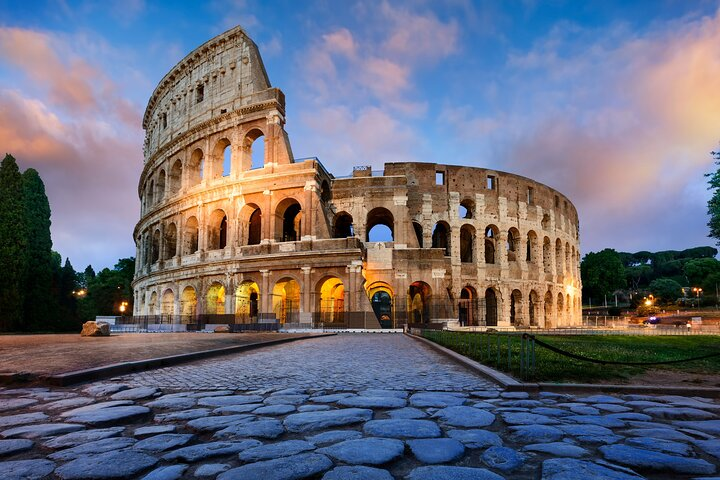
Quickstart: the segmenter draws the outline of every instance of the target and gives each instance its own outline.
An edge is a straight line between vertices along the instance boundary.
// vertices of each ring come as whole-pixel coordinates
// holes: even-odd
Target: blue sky
[[[676,249],[713,244],[707,237],[705,172],[712,170],[711,150],[720,148],[720,4],[716,1],[581,2],[571,1],[472,2],[463,0],[390,2],[276,1],[145,2],[141,0],[94,2],[0,2],[0,147],[16,156],[21,168],[36,167],[45,181],[52,207],[54,247],[77,268],[110,266],[120,257],[134,255],[132,229],[139,216],[137,184],[142,165],[142,112],[155,85],[173,65],[198,45],[240,23],[259,46],[272,84],[287,93],[287,128],[296,157],[316,156],[336,175],[348,174],[353,166],[370,164],[376,169],[391,161],[422,161],[490,167],[532,177],[569,195],[580,212],[582,253],[609,247],[624,251]]]

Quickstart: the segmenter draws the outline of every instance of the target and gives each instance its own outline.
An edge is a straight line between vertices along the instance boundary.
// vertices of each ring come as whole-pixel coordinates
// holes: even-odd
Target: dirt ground
[[[616,380],[604,382],[610,384],[617,383],[635,385],[664,386],[700,387],[709,388],[716,388],[720,387],[720,372],[717,374],[696,374],[663,369],[654,369],[635,376],[624,382]]]

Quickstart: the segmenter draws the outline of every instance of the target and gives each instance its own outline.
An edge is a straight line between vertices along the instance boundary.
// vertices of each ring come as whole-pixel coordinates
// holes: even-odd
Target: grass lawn
[[[648,369],[671,369],[690,374],[720,374],[720,356],[702,360],[655,366],[632,366],[599,364],[575,359],[556,353],[537,344],[534,348],[535,356],[535,371],[521,372],[520,354],[521,350],[521,335],[452,332],[424,330],[424,337],[484,364],[525,380],[553,382],[575,382],[590,383],[609,380],[623,380],[642,373]],[[690,358],[712,353],[720,353],[720,336],[653,336],[631,335],[544,335],[536,337],[541,341],[568,352],[599,360],[629,362],[657,362]]]

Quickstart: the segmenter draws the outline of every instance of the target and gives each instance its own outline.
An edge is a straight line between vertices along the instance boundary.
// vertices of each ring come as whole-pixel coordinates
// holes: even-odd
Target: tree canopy
[[[592,299],[599,303],[606,295],[611,295],[614,291],[625,287],[626,283],[625,270],[619,253],[612,249],[605,249],[596,253],[591,252],[585,255],[581,263],[581,273],[582,277],[584,294],[587,298]]]
[[[708,188],[712,193],[711,198],[709,199],[707,204],[709,217],[708,226],[710,230],[709,237],[716,239],[716,244],[720,245],[720,151],[714,151],[710,153],[716,162],[714,162],[718,167],[715,172],[705,174],[708,179]]]

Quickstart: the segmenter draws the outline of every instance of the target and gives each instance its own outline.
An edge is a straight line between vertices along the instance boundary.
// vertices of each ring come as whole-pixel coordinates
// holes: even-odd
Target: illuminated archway
[[[430,317],[431,311],[432,292],[431,288],[427,283],[420,281],[416,281],[411,284],[408,289],[408,307],[409,317],[408,321],[411,323],[429,323],[431,319]]]
[[[236,288],[235,297],[235,315],[241,323],[257,323],[260,297],[260,289],[256,282],[252,281],[244,281]]]
[[[196,290],[192,287],[188,286],[183,289],[181,300],[181,315],[186,316],[193,316],[196,314],[197,300]]]
[[[344,322],[344,286],[341,280],[336,277],[329,277],[319,282],[316,291],[316,310],[320,315],[320,321],[324,323]]]
[[[173,315],[175,312],[175,295],[171,289],[167,289],[163,294],[161,302],[161,315]]]
[[[287,277],[278,281],[273,288],[273,298],[272,303],[273,307],[273,311],[280,323],[297,323],[299,319],[300,286],[296,280]]]
[[[222,284],[215,282],[209,288],[206,297],[206,313],[220,315],[225,314],[225,288]]]

